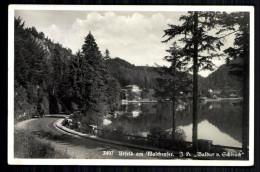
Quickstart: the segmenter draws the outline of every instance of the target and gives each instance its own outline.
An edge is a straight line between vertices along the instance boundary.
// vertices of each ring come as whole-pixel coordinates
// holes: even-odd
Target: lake
[[[220,145],[240,147],[242,146],[242,107],[241,103],[237,103],[225,101],[226,102],[206,102],[199,104],[198,129],[198,139],[203,139],[212,140],[214,145]],[[125,105],[121,105],[120,111],[118,111],[116,116],[110,119],[112,123],[108,124],[114,127],[123,126],[128,133],[137,135],[146,136],[152,128],[159,127],[165,130],[172,128],[172,106],[170,102],[168,103],[130,103]],[[192,141],[192,105],[186,105],[184,109],[178,112],[175,116],[175,123],[176,127],[184,131],[186,141]]]

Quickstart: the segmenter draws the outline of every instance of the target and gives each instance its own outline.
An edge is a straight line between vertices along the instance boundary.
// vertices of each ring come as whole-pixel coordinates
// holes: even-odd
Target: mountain
[[[229,71],[230,70],[228,65],[224,64],[225,65],[222,65],[215,71],[205,78],[201,77],[199,79],[201,90],[206,90],[210,89],[215,90],[241,90],[243,87],[242,82],[243,81],[235,76],[231,75],[228,73]]]
[[[107,66],[109,74],[115,78],[116,79],[117,79],[121,86],[122,87],[126,86],[127,85],[137,85],[141,87],[142,88],[156,88],[157,86],[156,78],[160,77],[159,73],[157,71],[156,67],[142,66],[136,66],[124,60],[117,57],[115,58],[106,60],[105,62]]]
[[[108,68],[110,75],[117,79],[121,86],[122,87],[128,85],[137,85],[143,88],[150,88],[157,89],[158,85],[155,79],[161,77],[158,71],[158,67],[140,66],[136,66],[118,57],[106,60],[106,64]],[[236,77],[229,74],[228,73],[230,69],[226,64],[222,65],[215,71],[206,77],[199,76],[199,84],[200,90],[206,90],[210,89],[215,90],[242,90],[242,82]],[[192,80],[192,75],[190,75],[190,76]]]

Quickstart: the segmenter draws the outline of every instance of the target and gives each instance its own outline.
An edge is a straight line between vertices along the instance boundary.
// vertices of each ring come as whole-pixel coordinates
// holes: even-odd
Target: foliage
[[[168,36],[168,38],[162,42],[166,43],[173,39],[177,37],[178,43],[183,45],[180,52],[181,58],[179,58],[181,66],[179,67],[186,70],[186,67],[189,63],[192,63],[192,66],[187,68],[187,69],[193,73],[193,132],[192,137],[194,149],[197,145],[198,109],[198,99],[199,95],[198,90],[198,70],[213,70],[215,65],[211,60],[215,57],[220,57],[221,55],[216,51],[221,49],[219,48],[224,45],[219,37],[214,35],[209,32],[216,27],[217,23],[217,18],[216,16],[220,15],[220,12],[207,12],[199,11],[201,12],[194,11],[196,12],[188,12],[188,14],[180,17],[181,25],[175,25],[169,24],[169,28],[164,31],[164,36]],[[206,53],[208,55],[203,55]]]
[[[107,101],[106,99],[108,106],[108,111],[113,112],[118,109],[119,109],[120,103],[120,95],[121,89],[120,85],[117,80],[110,76],[109,75],[106,82],[107,87],[106,91]]]
[[[250,34],[249,25],[249,12],[233,12],[229,14],[228,13],[224,13],[220,16],[218,17],[221,19],[219,22],[223,28],[224,29],[220,30],[218,34],[220,34],[224,32],[229,32],[229,34],[235,34],[234,46],[227,48],[224,52],[229,55],[226,59],[227,63],[230,68],[230,69],[229,73],[236,76],[240,77],[243,76],[244,67],[248,68],[249,50],[249,32]]]
[[[169,50],[166,51],[170,53],[170,56],[165,56],[164,59],[172,64],[171,65],[170,67],[162,67],[158,70],[161,76],[160,78],[157,78],[158,83],[159,87],[156,90],[155,96],[160,100],[169,100],[177,102],[179,98],[180,99],[184,99],[187,94],[191,92],[191,81],[188,74],[183,68],[186,68],[186,63],[181,62],[182,55],[180,47],[177,46],[175,41],[172,47],[171,46]]]
[[[121,87],[123,87],[127,85],[137,85],[141,87],[142,88],[156,88],[157,86],[156,79],[159,75],[157,71],[156,72],[156,67],[142,66],[136,66],[124,60],[117,57],[115,58],[109,59],[104,62],[106,63],[108,70],[109,74],[118,81]]]
[[[103,116],[107,113],[106,94],[106,80],[107,72],[105,66],[104,61],[98,47],[92,34],[90,32],[85,39],[85,42],[82,47],[82,64],[80,70],[80,80],[77,84],[77,90],[79,90],[78,98],[80,101],[79,107],[84,109],[85,116],[90,120],[93,120],[94,124],[99,124]]]
[[[194,45],[196,44],[198,47],[197,56],[198,54],[198,62],[197,67],[202,70],[213,70],[215,65],[212,61],[213,58],[223,56],[216,51],[220,49],[220,47],[224,45],[219,37],[209,33],[209,31],[216,27],[217,23],[217,16],[220,15],[220,12],[206,12],[200,11],[202,12],[188,12],[188,14],[180,17],[180,21],[183,21],[182,25],[175,25],[169,24],[169,29],[164,30],[164,36],[168,36],[168,38],[162,42],[166,43],[175,38],[179,35],[180,37],[177,43],[181,43],[185,45],[182,48],[182,53],[183,57],[182,60],[183,64],[191,62],[195,54],[194,53],[195,48]],[[188,70],[193,70],[192,65]],[[205,52],[210,55],[204,55]]]
[[[102,138],[114,140],[121,141],[125,141],[126,137],[126,132],[124,128],[125,127],[119,126],[118,126],[115,128],[114,128],[110,126],[105,126],[98,134],[98,136]]]
[[[15,66],[14,70],[15,76],[14,75],[15,83],[15,91],[18,96],[19,94],[19,89],[24,90],[22,94],[23,99],[16,99],[15,104],[24,104],[28,103],[30,105],[22,106],[15,106],[19,109],[20,113],[29,113],[28,116],[30,116],[36,113],[42,116],[49,113],[49,99],[48,90],[57,79],[55,77],[52,81],[52,76],[50,62],[48,59],[49,55],[49,48],[43,43],[47,41],[41,40],[44,36],[43,32],[38,34],[35,28],[28,28],[24,29],[24,23],[21,18],[15,18],[15,41],[14,39],[15,47]],[[15,109],[15,113],[17,112]]]
[[[19,94],[15,100],[17,116],[24,113],[30,113],[29,116],[35,113],[43,114],[64,112],[68,113],[73,111],[73,108],[84,107],[85,114],[97,116],[95,117],[89,117],[94,123],[98,123],[107,112],[116,110],[118,108],[120,92],[120,86],[116,80],[108,74],[107,67],[95,41],[94,37],[91,33],[85,38],[85,43],[82,47],[82,52],[73,55],[71,50],[63,47],[58,43],[53,43],[49,38],[45,38],[44,33],[38,33],[35,27],[29,28],[24,28],[24,23],[20,17],[15,19],[15,80],[16,84],[15,86],[16,94]],[[105,53],[109,56],[109,50]]]
[[[171,63],[171,67],[163,67],[160,72],[162,77],[158,78],[158,82],[160,87],[156,91],[155,95],[158,99],[160,101],[165,101],[169,100],[172,101],[173,110],[172,113],[172,128],[173,128],[171,136],[172,136],[172,139],[175,139],[175,117],[177,110],[177,106],[179,105],[188,98],[189,94],[187,94],[191,92],[191,81],[189,77],[185,68],[187,67],[187,63],[182,61],[182,50],[177,45],[174,41],[173,46],[166,52],[170,53],[170,56],[165,56],[164,59]]]
[[[16,22],[15,26],[17,26],[17,28],[15,28],[15,61],[15,78],[19,84],[20,84],[24,87],[27,87],[29,82],[30,83],[34,85],[42,85],[45,80],[46,80],[47,76],[47,66],[46,62],[45,53],[41,47],[34,39],[32,36],[28,36],[28,33],[24,33],[21,29],[22,29],[21,19],[17,19]]]
[[[152,138],[163,140],[161,139],[166,139],[167,132],[161,128],[159,127],[155,127],[151,129],[149,134],[148,137],[154,139]]]
[[[36,109],[35,105],[29,103],[26,91],[26,89],[21,86],[17,86],[18,83],[15,80],[15,86],[16,88],[14,100],[14,115],[15,113],[14,119],[19,121],[27,119],[31,117],[31,114],[35,114],[36,113]]]
[[[174,135],[175,140],[184,141],[186,140],[186,135],[183,129],[176,127],[174,133],[175,131],[175,137]],[[172,129],[168,130],[170,131],[166,131],[168,132],[166,136],[167,136],[168,139],[171,139],[172,137]]]
[[[41,159],[48,158],[69,158],[69,156],[67,154],[59,152],[57,152],[51,144],[47,142],[47,143],[42,141],[38,138],[35,137],[35,135],[29,132],[21,130],[15,130],[14,133],[14,157],[17,158],[43,158]]]
[[[116,127],[113,131],[112,129],[112,131],[109,135],[109,138],[113,139],[111,140],[125,141],[125,137],[126,133],[124,128],[121,126]]]
[[[111,59],[109,50],[107,49],[106,48],[104,59],[105,60]]]
[[[249,12],[234,12],[229,14],[223,13],[221,17],[220,24],[225,28],[219,33],[227,31],[231,31],[231,33],[236,33],[235,35],[234,46],[227,48],[224,52],[228,54],[227,63],[230,68],[229,74],[236,76],[241,83],[243,83],[243,99],[245,103],[243,107],[243,115],[242,119],[243,123],[242,132],[242,147],[244,152],[248,152],[247,151],[249,136],[249,106],[247,102],[249,101],[249,47],[250,49],[249,41],[250,37]]]
[[[205,90],[205,91],[209,89],[216,90],[241,90],[243,85],[242,84],[241,82],[236,76],[232,75],[229,74],[230,69],[228,65],[224,64],[223,65],[219,67],[216,71],[210,74],[207,78],[203,78],[199,79],[200,86],[200,90]]]

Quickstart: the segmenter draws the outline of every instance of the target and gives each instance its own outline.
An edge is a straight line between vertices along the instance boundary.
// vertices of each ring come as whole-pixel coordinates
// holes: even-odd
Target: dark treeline
[[[107,65],[109,74],[115,78],[120,83],[121,87],[128,85],[132,85],[134,84],[140,86],[141,88],[145,88],[160,89],[160,84],[157,79],[161,77],[160,73],[161,69],[157,69],[160,67],[142,66],[136,66],[118,57],[114,58],[111,58],[105,61]],[[242,86],[241,82],[239,78],[228,74],[229,70],[229,65],[223,64],[215,71],[206,77],[198,76],[199,84],[199,90],[206,90],[210,89],[215,90],[241,90]],[[188,74],[190,78],[192,78],[192,74]]]
[[[200,77],[199,80],[200,89],[202,90],[206,90],[210,89],[215,90],[234,90],[241,91],[243,87],[243,85],[240,78],[239,77],[228,74],[230,69],[228,65],[224,64],[225,65],[221,65],[217,70],[206,77],[207,78]]]
[[[71,112],[75,109],[80,108],[87,119],[94,123],[100,122],[98,117],[101,117],[110,111],[116,110],[119,104],[120,88],[120,84],[109,74],[105,60],[98,47],[92,34],[90,33],[86,36],[85,41],[81,51],[73,55],[71,50],[63,47],[59,43],[55,43],[48,38],[41,32],[39,33],[34,27],[30,28],[24,28],[24,23],[21,18],[15,18],[15,66],[14,70],[15,94],[15,119],[30,117],[34,114],[42,115],[52,113]]]
[[[132,85],[134,84],[139,86],[142,88],[157,88],[158,86],[156,79],[160,76],[156,68],[157,67],[141,66],[136,66],[124,60],[117,57],[112,59],[106,60],[106,65],[107,63],[109,73],[115,78],[116,78],[122,87],[128,85]]]

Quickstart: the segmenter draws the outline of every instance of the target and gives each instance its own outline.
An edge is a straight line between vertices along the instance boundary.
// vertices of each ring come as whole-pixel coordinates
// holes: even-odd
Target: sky
[[[102,54],[108,49],[112,58],[118,57],[127,61],[137,66],[147,66],[164,65],[168,66],[170,64],[162,58],[168,54],[166,51],[172,42],[167,43],[161,43],[167,38],[163,38],[164,33],[163,31],[168,28],[168,24],[180,25],[179,17],[186,14],[186,12],[176,12],[158,11],[154,12],[148,11],[129,12],[125,11],[99,11],[95,12],[91,11],[63,11],[39,10],[35,11],[29,10],[15,10],[15,17],[20,16],[25,23],[25,27],[30,27],[34,26],[38,32],[42,31],[45,35],[56,43],[61,43],[63,47],[70,48],[74,53],[81,49],[84,42],[84,39],[90,31],[94,37]],[[217,59],[213,61],[218,66],[224,63],[224,59]],[[209,75],[212,71],[200,71],[199,74],[205,77]],[[232,45],[232,41],[228,39],[223,43],[225,44],[224,48]]]

